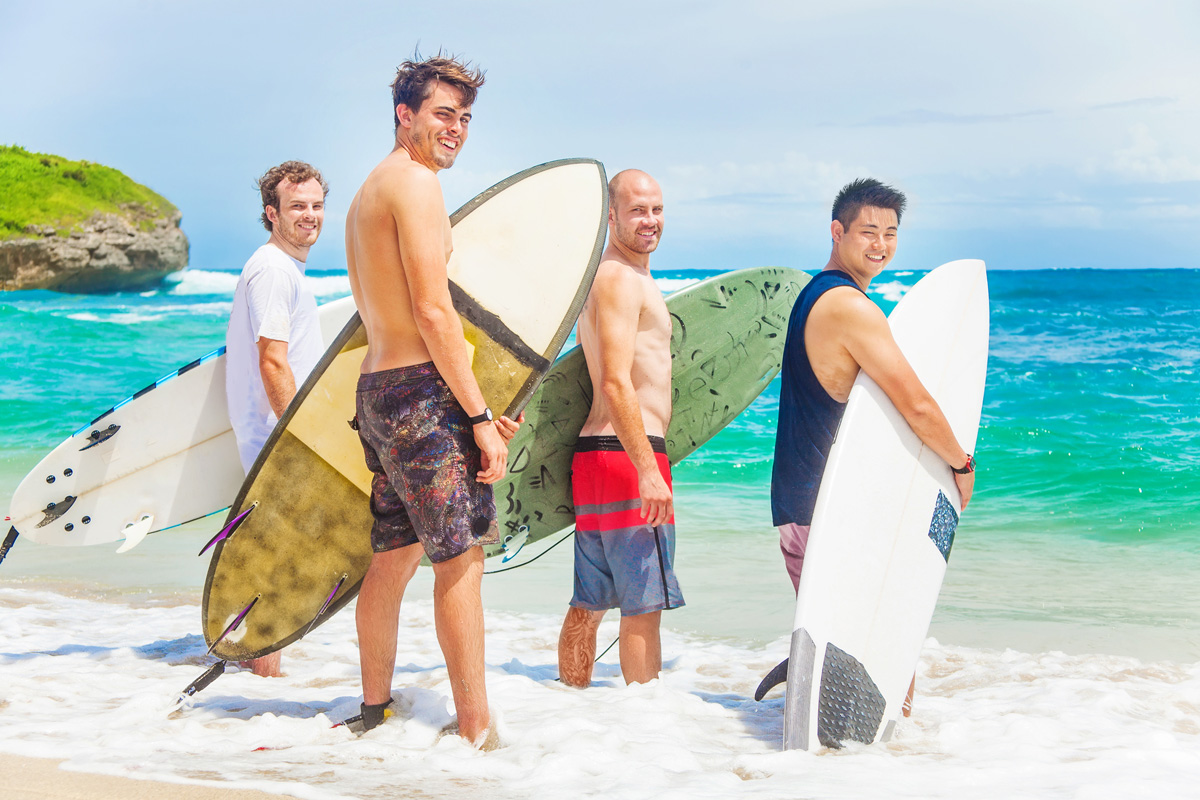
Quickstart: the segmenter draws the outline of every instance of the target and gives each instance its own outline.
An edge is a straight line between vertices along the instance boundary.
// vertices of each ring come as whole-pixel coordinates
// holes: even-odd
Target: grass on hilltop
[[[53,226],[61,237],[69,234],[97,212],[121,214],[135,218],[143,230],[153,230],[153,219],[175,213],[175,206],[158,194],[132,180],[116,169],[85,161],[72,161],[56,156],[30,152],[19,146],[0,146],[0,241],[29,235],[24,231],[27,225]]]

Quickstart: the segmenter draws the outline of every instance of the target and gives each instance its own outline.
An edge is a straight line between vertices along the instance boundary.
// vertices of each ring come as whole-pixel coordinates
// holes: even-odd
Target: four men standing
[[[448,285],[447,264],[454,245],[436,172],[453,165],[467,138],[473,102],[485,76],[450,57],[403,63],[392,86],[395,133],[393,150],[368,176],[346,212],[346,253],[350,284],[369,342],[359,378],[355,420],[372,477],[373,555],[356,605],[364,699],[359,730],[380,724],[390,703],[401,601],[423,555],[433,563],[435,620],[452,687],[460,735],[477,746],[485,745],[491,725],[484,676],[481,545],[498,539],[492,485],[506,474],[507,445],[518,423],[492,417],[474,375]],[[559,674],[567,685],[589,686],[599,624],[607,609],[621,608],[620,659],[626,683],[651,681],[661,672],[660,611],[684,605],[674,570],[674,503],[664,439],[671,416],[671,319],[648,262],[663,233],[663,199],[658,184],[644,172],[626,169],[609,182],[609,241],[577,327],[595,393],[577,445],[571,476],[576,516],[574,594],[559,638]],[[798,586],[813,507],[830,446],[854,379],[862,368],[882,387],[918,435],[954,468],[964,507],[972,496],[974,464],[894,342],[883,314],[864,292],[893,256],[904,196],[875,180],[845,186],[833,208],[831,260],[800,294],[788,327],[772,488],[772,510],[789,574]],[[243,464],[248,470],[278,418],[322,353],[315,301],[303,281],[305,257],[321,231],[327,187],[316,170],[299,162],[285,162],[260,180],[269,241],[249,260],[237,285],[227,347],[229,404]],[[253,665],[258,674],[278,674],[278,654]]]

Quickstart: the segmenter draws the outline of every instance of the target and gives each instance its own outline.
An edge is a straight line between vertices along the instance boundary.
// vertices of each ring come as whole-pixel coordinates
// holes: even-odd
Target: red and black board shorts
[[[574,593],[570,605],[598,612],[619,606],[623,617],[683,606],[684,602],[673,567],[675,544],[674,517],[659,526],[649,526],[640,515],[641,505],[637,471],[616,436],[579,437],[572,463],[572,485],[576,517]],[[671,486],[670,467],[662,437],[648,437],[667,486]]]

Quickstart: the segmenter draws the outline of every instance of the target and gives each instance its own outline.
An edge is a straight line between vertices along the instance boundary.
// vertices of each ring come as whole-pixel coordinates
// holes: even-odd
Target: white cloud
[[[1116,174],[1133,180],[1163,183],[1200,180],[1200,163],[1184,155],[1174,155],[1164,152],[1146,124],[1140,123],[1133,126],[1130,131],[1132,142],[1127,146],[1116,151],[1109,169]]]

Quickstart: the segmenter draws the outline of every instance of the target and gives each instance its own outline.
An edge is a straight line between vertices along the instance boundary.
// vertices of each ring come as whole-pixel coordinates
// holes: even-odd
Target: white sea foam
[[[656,283],[663,292],[668,294],[693,285],[700,282],[701,278],[671,278],[662,277],[654,279]]]
[[[129,312],[120,312],[108,314],[100,314],[89,312],[82,312],[74,314],[68,314],[67,318],[78,321],[111,323],[112,324],[130,325],[160,320],[164,318],[165,314],[161,313]]]
[[[325,301],[347,296],[351,293],[350,281],[347,274],[333,274],[335,275],[310,276],[309,283],[314,295],[320,300]]]
[[[872,293],[881,295],[886,301],[894,303],[899,302],[911,287],[899,281],[894,281],[870,287],[868,291]]]
[[[168,276],[165,282],[170,294],[177,295],[204,295],[219,294],[232,296],[240,274],[235,272],[194,269],[187,269]]]
[[[234,670],[177,709],[174,698],[208,664],[195,601],[171,604],[85,599],[27,586],[0,586],[0,751],[65,759],[70,769],[190,782],[210,781],[310,798],[360,797],[424,796],[671,798],[909,797],[994,799],[1016,797],[1061,798],[1192,797],[1200,769],[1200,664],[1145,663],[1132,658],[979,650],[927,642],[918,670],[915,715],[900,724],[890,744],[811,753],[779,751],[783,699],[778,688],[761,704],[751,698],[758,680],[787,649],[783,639],[762,650],[664,631],[665,675],[649,685],[625,687],[612,653],[597,668],[595,686],[582,692],[554,682],[558,616],[489,611],[487,617],[488,696],[505,748],[484,755],[437,733],[452,717],[449,685],[434,630],[429,595],[416,592],[403,609],[394,693],[399,715],[360,739],[332,723],[357,712],[360,692],[353,613],[347,609],[285,652],[285,678],[268,680]],[[600,631],[604,642],[616,629],[612,619]]]

